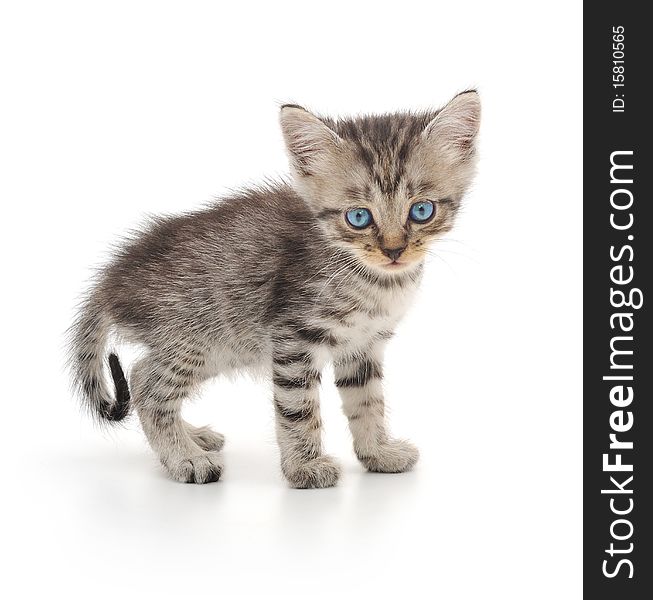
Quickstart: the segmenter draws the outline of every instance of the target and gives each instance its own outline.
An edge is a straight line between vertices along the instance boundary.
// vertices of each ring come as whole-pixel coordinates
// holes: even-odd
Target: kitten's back
[[[313,225],[314,219],[304,202],[289,185],[281,184],[246,190],[228,197],[205,209],[177,216],[156,218],[124,243],[103,273],[96,291],[114,322],[136,330],[148,331],[157,326],[182,327],[215,321],[218,312],[231,319],[246,309],[254,322],[274,316],[269,313],[278,302],[279,286],[287,288],[300,283],[312,259],[312,248],[320,246],[319,233]]]

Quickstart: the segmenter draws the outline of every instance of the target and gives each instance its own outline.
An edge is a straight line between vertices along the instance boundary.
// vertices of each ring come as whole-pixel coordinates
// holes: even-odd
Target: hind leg
[[[132,377],[134,405],[150,445],[171,477],[178,481],[190,483],[206,483],[219,480],[223,468],[220,454],[197,442],[209,440],[205,428],[192,428],[180,416],[182,401],[187,397],[199,380],[199,366],[183,362],[157,361],[153,358],[146,358],[136,366]],[[212,441],[217,442],[213,433]]]
[[[197,427],[185,422],[185,425],[195,443],[204,450],[219,452],[223,447],[225,442],[225,438],[223,434],[214,431],[207,426]]]

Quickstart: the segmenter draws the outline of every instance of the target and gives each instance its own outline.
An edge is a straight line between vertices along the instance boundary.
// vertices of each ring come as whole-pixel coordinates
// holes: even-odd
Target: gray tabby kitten
[[[205,209],[174,217],[159,218],[122,247],[100,274],[71,329],[71,361],[74,383],[93,413],[106,421],[121,421],[134,406],[150,445],[173,480],[203,484],[221,478],[224,437],[206,427],[195,427],[184,421],[180,412],[184,399],[207,379],[236,369],[271,372],[282,471],[293,488],[333,487],[341,472],[336,461],[322,451],[318,389],[324,364],[331,360],[358,459],[371,471],[396,473],[411,469],[419,457],[414,445],[391,437],[385,423],[382,387],[383,349],[413,297],[421,278],[427,245],[451,228],[462,198],[473,177],[481,101],[474,90],[457,95],[440,111],[404,113],[339,120],[317,117],[298,105],[283,105],[279,119],[291,164],[295,187],[281,184],[244,191]],[[131,371],[128,384],[116,354],[107,357],[116,392],[113,399],[104,380],[108,337],[111,332],[146,349]]]

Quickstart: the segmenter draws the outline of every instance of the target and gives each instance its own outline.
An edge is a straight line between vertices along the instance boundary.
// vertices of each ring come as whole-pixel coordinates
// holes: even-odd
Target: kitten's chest
[[[396,290],[369,291],[357,306],[341,318],[331,332],[337,341],[335,354],[351,352],[364,348],[376,339],[389,338],[408,309],[415,294],[416,285]]]

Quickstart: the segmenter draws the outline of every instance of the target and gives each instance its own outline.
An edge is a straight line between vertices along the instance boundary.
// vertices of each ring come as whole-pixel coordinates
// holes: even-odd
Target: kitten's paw
[[[296,463],[291,466],[286,465],[282,467],[283,472],[291,487],[304,489],[311,488],[323,488],[335,486],[340,476],[340,466],[332,457],[324,455],[308,461],[300,463]]]
[[[223,448],[225,441],[224,435],[214,431],[207,426],[199,427],[189,426],[189,432],[193,440],[202,450],[219,452]]]
[[[369,471],[387,473],[398,473],[410,470],[417,462],[419,458],[419,451],[412,443],[402,440],[391,440],[375,448],[374,452],[367,455],[359,455],[358,458]]]
[[[222,473],[223,467],[220,455],[216,452],[207,452],[193,456],[184,458],[174,462],[167,462],[165,465],[171,477],[179,482],[203,484],[218,481]]]

